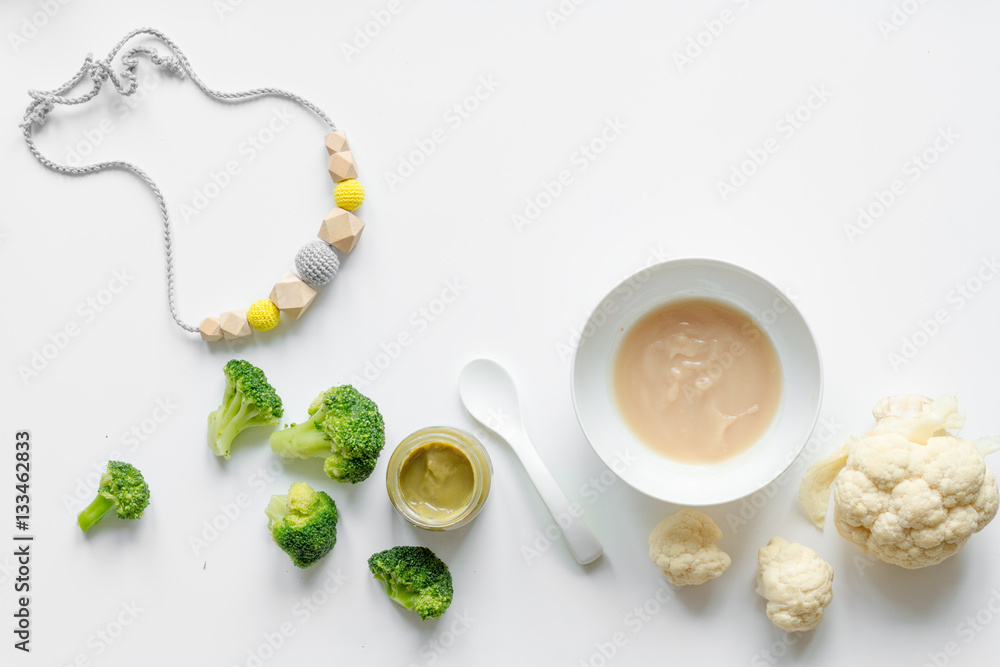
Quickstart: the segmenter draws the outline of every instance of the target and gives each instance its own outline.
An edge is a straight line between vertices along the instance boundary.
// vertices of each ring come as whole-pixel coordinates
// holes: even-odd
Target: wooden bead
[[[228,340],[243,338],[251,335],[252,330],[247,317],[247,309],[237,309],[223,313],[220,317],[220,325],[224,338]]]
[[[292,272],[288,270],[274,286],[270,294],[270,300],[283,312],[297,319],[307,310],[317,295],[317,291],[300,279]]]
[[[335,131],[326,135],[325,140],[325,144],[329,155],[341,152],[350,151],[349,145],[344,132],[340,131]]]
[[[210,342],[217,342],[223,338],[223,333],[221,329],[220,320],[218,317],[208,317],[203,319],[199,326],[199,330],[203,341]]]
[[[332,154],[329,159],[328,168],[332,180],[336,183],[349,179],[356,179],[358,175],[356,164],[352,152],[347,151]]]
[[[364,222],[352,213],[335,206],[324,219],[318,234],[319,238],[343,253],[350,253],[357,244],[364,227]]]

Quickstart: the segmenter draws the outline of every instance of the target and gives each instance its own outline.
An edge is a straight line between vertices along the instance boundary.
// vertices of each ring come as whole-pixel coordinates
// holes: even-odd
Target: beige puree
[[[746,451],[767,430],[775,415],[781,397],[782,373],[777,354],[767,335],[746,314],[720,302],[704,299],[675,300],[648,313],[626,332],[614,364],[613,374],[614,394],[625,422],[641,441],[662,456],[685,463],[714,463]]]

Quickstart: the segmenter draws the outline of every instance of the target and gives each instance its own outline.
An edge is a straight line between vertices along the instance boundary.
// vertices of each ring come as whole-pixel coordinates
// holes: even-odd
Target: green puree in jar
[[[470,504],[475,486],[475,474],[471,463],[465,453],[451,444],[440,442],[428,442],[413,450],[403,464],[399,476],[399,487],[404,500],[415,513],[435,521],[446,520],[458,514]]]

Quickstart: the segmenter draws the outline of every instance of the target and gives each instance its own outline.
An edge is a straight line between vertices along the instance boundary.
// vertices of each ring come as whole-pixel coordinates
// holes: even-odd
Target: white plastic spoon
[[[459,375],[459,393],[466,408],[475,419],[507,441],[521,461],[537,491],[562,532],[564,539],[576,560],[582,564],[591,563],[602,555],[602,546],[587,526],[570,511],[570,503],[547,468],[528,438],[520,416],[520,405],[514,381],[506,370],[497,362],[487,359],[476,359],[466,365]],[[503,420],[497,418],[497,414],[505,416]]]

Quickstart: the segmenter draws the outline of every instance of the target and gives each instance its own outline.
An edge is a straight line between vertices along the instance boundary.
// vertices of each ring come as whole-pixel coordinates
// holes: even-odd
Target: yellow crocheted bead
[[[358,208],[363,203],[365,194],[362,186],[356,179],[348,179],[340,182],[336,185],[334,194],[336,205],[340,208],[345,210],[352,211]]]
[[[279,323],[280,312],[276,305],[268,299],[262,299],[253,303],[247,311],[247,318],[251,326],[255,329],[261,331],[266,331],[275,327]]]

